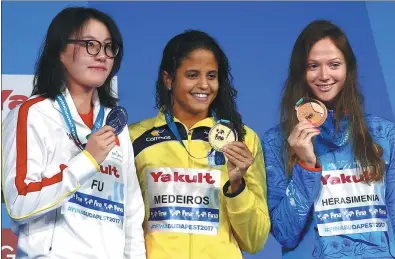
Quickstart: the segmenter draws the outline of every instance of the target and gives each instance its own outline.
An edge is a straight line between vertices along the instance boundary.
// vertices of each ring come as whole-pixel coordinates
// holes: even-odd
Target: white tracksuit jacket
[[[135,169],[133,150],[126,126],[117,138],[117,144],[110,152],[103,163],[99,166],[94,158],[85,150],[81,152],[73,140],[56,101],[34,96],[18,107],[12,109],[3,122],[3,189],[8,212],[14,221],[13,229],[19,236],[17,258],[39,258],[90,259],[119,258],[142,259],[146,257],[142,225],[144,217],[144,205]],[[86,143],[86,136],[92,132],[84,123],[77,111],[69,92],[66,90],[63,94],[68,105],[81,142]],[[93,99],[94,121],[99,111],[100,105],[96,91]],[[105,118],[111,109],[105,108]]]

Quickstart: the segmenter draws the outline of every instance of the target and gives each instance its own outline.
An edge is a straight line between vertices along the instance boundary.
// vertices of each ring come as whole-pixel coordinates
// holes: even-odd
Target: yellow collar
[[[190,128],[192,129],[200,127],[208,127],[210,128],[214,126],[216,122],[214,118],[211,116],[199,121]],[[165,114],[160,111],[159,111],[155,119],[154,126],[155,127],[157,128],[167,124],[165,117]],[[186,126],[179,120],[175,117],[174,116],[174,121],[182,124],[186,129]]]

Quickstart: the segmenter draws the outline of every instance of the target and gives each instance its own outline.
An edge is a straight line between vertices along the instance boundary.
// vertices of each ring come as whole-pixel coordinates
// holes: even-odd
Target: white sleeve
[[[129,151],[127,155],[128,162],[127,177],[127,191],[125,204],[126,210],[125,209],[126,216],[125,220],[126,222],[125,226],[126,230],[126,240],[124,254],[125,259],[146,259],[145,239],[144,241],[143,223],[145,215],[145,209],[141,191],[136,172],[135,164],[134,159],[134,153],[131,140],[130,142],[128,132],[127,134],[128,149]],[[127,127],[123,130],[127,132]]]
[[[2,145],[3,161],[3,166],[2,170],[4,199],[8,213],[13,220],[23,224],[49,211],[56,209],[66,202],[77,189],[99,169],[96,160],[85,150],[69,160],[54,165],[50,163],[55,156],[48,156],[48,145],[54,142],[58,136],[51,135],[44,121],[44,115],[30,107],[37,102],[37,98],[29,100],[20,106],[10,111],[10,112],[3,122],[3,141]],[[48,141],[43,141],[45,137]]]

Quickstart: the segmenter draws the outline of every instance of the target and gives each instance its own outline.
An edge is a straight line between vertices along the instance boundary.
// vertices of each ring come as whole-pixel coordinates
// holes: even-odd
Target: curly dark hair
[[[166,71],[172,79],[175,79],[176,74],[183,61],[189,54],[195,50],[200,49],[211,51],[214,55],[218,65],[218,75],[219,87],[217,96],[211,104],[210,109],[214,111],[219,118],[228,120],[232,122],[234,127],[237,132],[240,141],[244,141],[245,130],[240,113],[238,112],[236,103],[237,91],[233,86],[232,82],[233,78],[231,74],[229,62],[227,57],[220,47],[216,40],[206,33],[198,30],[188,30],[170,39],[163,52],[162,60],[159,68],[156,86],[156,108],[164,113],[169,108],[173,106],[172,93],[166,87],[163,78],[163,72]]]

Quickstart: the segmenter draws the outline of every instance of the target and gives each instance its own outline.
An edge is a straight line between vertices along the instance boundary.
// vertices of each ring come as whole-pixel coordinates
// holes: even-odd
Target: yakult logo
[[[343,173],[338,176],[331,176],[331,174],[327,174],[322,176],[321,179],[323,185],[328,185],[326,184],[334,185],[339,184],[356,183],[363,182],[365,181],[373,178],[374,174],[373,174],[366,171],[362,173],[364,174],[358,175],[346,175]]]
[[[150,174],[155,182],[175,182],[196,183],[203,183],[214,184],[215,182],[210,173],[198,173],[194,175],[185,174],[177,172],[168,173],[158,172],[151,172]]]
[[[26,101],[31,94],[33,87],[32,83],[33,81],[34,75],[29,75],[3,74],[1,79],[2,89],[2,113],[3,119],[6,117],[10,110],[14,109],[16,107]]]
[[[100,166],[100,172],[103,174],[113,175],[117,178],[121,177],[120,176],[118,172],[118,171],[117,167],[116,167],[112,165],[105,166],[101,165]]]
[[[2,95],[1,102],[1,107],[2,111],[4,110],[4,106],[10,110],[21,104],[28,99],[28,97],[24,95],[18,94],[15,93],[14,90],[3,90],[1,91]]]

